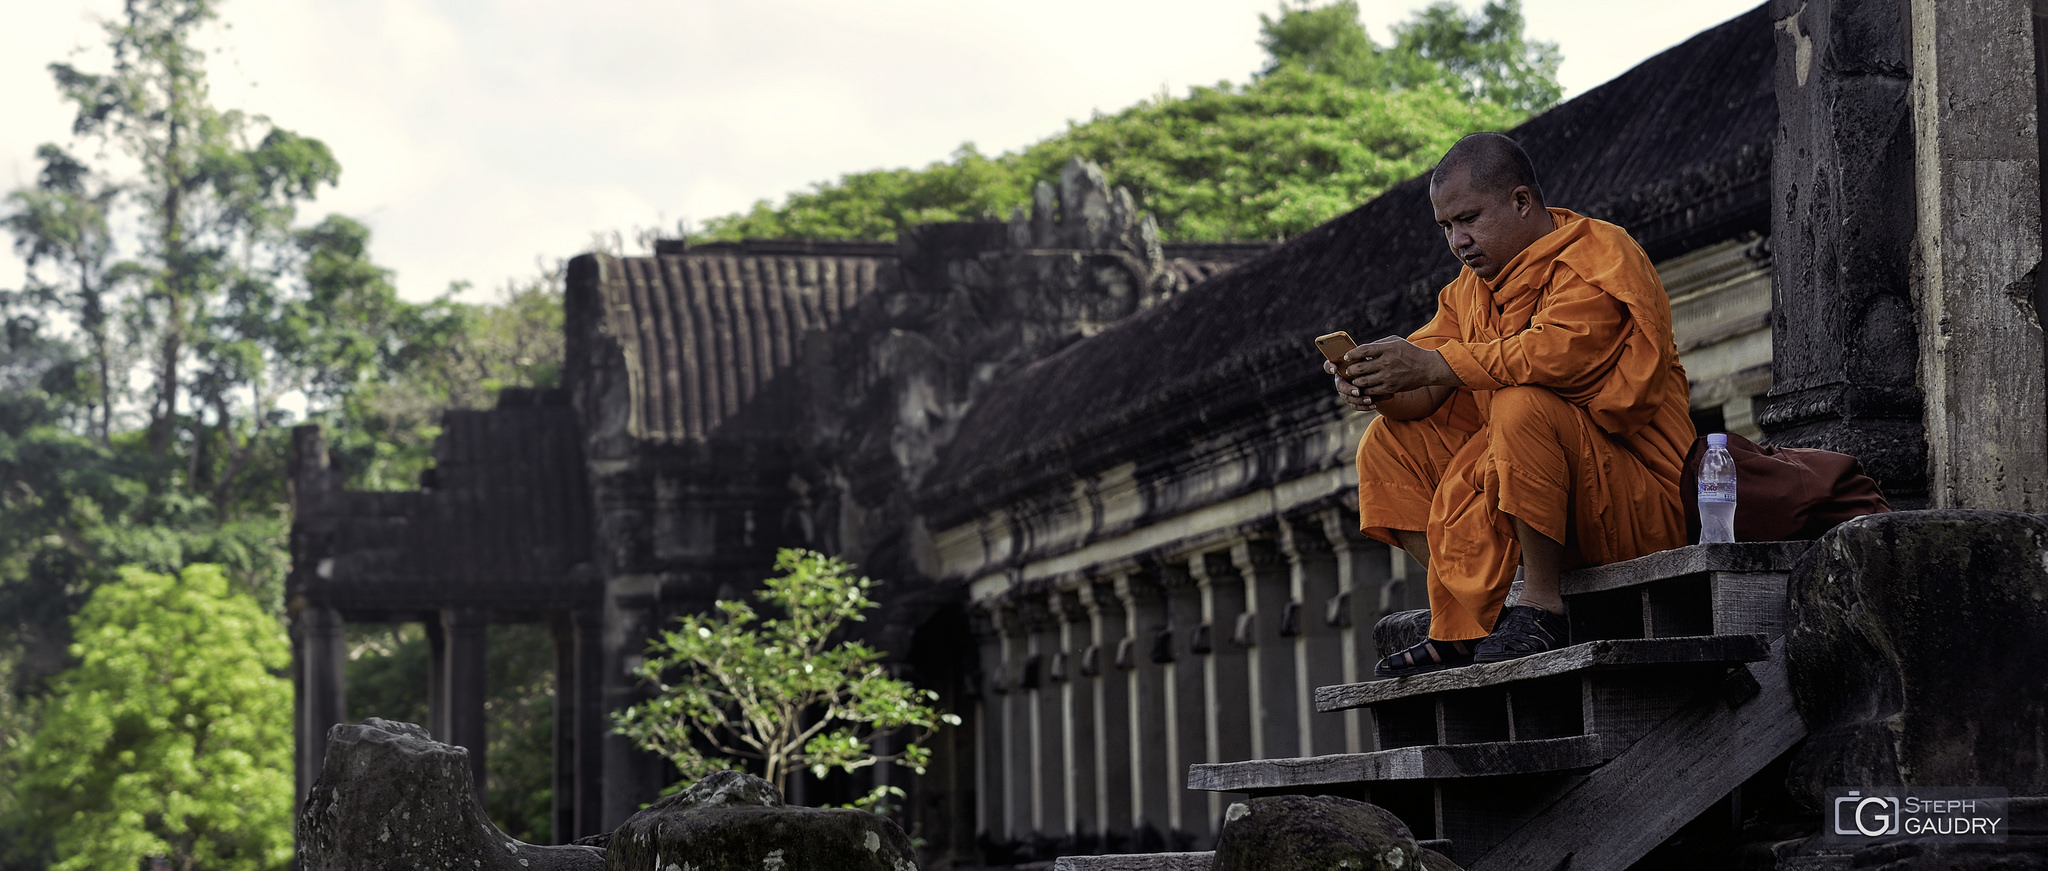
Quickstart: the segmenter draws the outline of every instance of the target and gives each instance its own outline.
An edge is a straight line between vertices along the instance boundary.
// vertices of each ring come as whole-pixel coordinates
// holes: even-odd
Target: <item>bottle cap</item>
[[[1706,437],[1709,447],[1718,447],[1725,448],[1727,445],[1728,437],[1726,433],[1710,433]]]

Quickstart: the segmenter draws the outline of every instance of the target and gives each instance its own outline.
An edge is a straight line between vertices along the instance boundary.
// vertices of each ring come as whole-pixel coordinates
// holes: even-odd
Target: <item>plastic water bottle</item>
[[[1737,471],[1735,462],[1727,447],[1727,434],[1713,433],[1707,436],[1708,448],[1701,461],[1698,476],[1698,508],[1701,525],[1700,544],[1735,541],[1733,525],[1737,501]]]

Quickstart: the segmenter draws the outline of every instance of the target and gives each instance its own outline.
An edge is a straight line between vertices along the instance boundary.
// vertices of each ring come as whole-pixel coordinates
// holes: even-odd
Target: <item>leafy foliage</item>
[[[80,691],[105,675],[98,644],[74,644],[75,617],[103,591],[132,586],[134,570],[163,577],[209,562],[202,589],[222,582],[275,633],[288,564],[285,459],[299,407],[327,426],[356,487],[411,486],[429,457],[441,407],[485,405],[496,387],[553,380],[560,364],[561,302],[544,275],[504,304],[408,303],[398,298],[389,271],[372,262],[368,228],[341,215],[302,224],[298,210],[339,177],[340,163],[324,144],[251,114],[212,106],[197,35],[216,21],[217,0],[127,0],[103,28],[113,62],[101,71],[53,63],[55,84],[76,112],[70,145],[42,145],[34,182],[0,196],[0,225],[29,265],[25,286],[0,292],[0,847],[6,867],[33,867],[72,854],[51,827],[98,819],[109,833],[80,864],[132,868],[144,849],[185,851],[208,868],[276,865],[267,845],[290,842],[290,734],[267,732],[279,714],[290,722],[289,695],[207,708],[211,722],[129,715],[112,693]],[[528,798],[508,831],[545,831],[546,813],[532,811],[534,733],[547,731],[548,668],[509,642],[492,665],[524,670],[493,684],[492,708],[516,725],[491,771]],[[150,656],[198,655],[231,663],[228,647],[281,668],[232,625],[209,637],[147,629]],[[185,785],[195,770],[239,789],[239,823],[177,821],[218,810],[212,792]],[[220,736],[265,733],[270,751],[247,755],[247,777],[225,768],[237,752]],[[123,779],[83,781],[97,793],[59,796],[59,762]],[[90,716],[118,724],[104,747],[143,748],[94,764]],[[283,777],[283,792],[249,785]],[[166,701],[137,690],[135,705]],[[201,766],[216,746],[229,755]]]
[[[16,831],[46,834],[54,871],[134,867],[138,856],[166,856],[175,870],[282,868],[291,859],[291,685],[278,675],[289,663],[288,644],[276,621],[230,585],[219,567],[198,565],[175,577],[131,568],[97,590],[76,619],[73,653],[80,663],[56,680],[38,729],[24,750],[17,811],[31,819]]]
[[[763,777],[787,792],[789,773],[806,767],[819,778],[834,769],[849,772],[891,760],[922,774],[931,752],[920,743],[943,723],[957,725],[959,718],[928,706],[938,695],[889,676],[873,647],[840,637],[842,628],[876,605],[866,594],[877,582],[854,574],[846,562],[810,551],[783,549],[777,553],[777,572],[754,597],[779,615],[764,617],[744,601],[718,601],[711,615],[684,615],[648,644],[646,657],[635,673],[656,690],[656,697],[614,714],[615,731],[676,764],[685,785],[711,772],[754,761]],[[897,753],[878,752],[877,737],[910,730]],[[878,790],[865,801],[878,801],[885,790]]]
[[[988,158],[970,144],[925,169],[889,169],[849,174],[787,197],[780,205],[759,201],[749,211],[710,219],[698,238],[891,238],[908,224],[999,217],[1029,205],[1032,187],[1072,157],[1091,159],[1156,217],[1164,237],[1179,240],[1267,239],[1304,232],[1428,167],[1458,136],[1477,130],[1505,129],[1556,102],[1561,93],[1555,79],[1559,57],[1555,45],[1524,40],[1519,0],[1496,0],[1470,16],[1450,2],[1437,2],[1397,29],[1393,46],[1378,46],[1359,22],[1356,0],[1340,0],[1327,6],[1284,8],[1277,17],[1260,16],[1269,65],[1248,84],[1192,88],[1185,98],[1162,96],[1110,115],[1099,115],[1015,153]]]

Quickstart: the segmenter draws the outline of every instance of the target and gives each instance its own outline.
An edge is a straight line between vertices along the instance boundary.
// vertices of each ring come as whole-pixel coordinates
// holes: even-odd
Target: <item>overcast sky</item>
[[[536,258],[563,258],[587,249],[592,232],[700,221],[852,171],[928,164],[968,141],[993,155],[1057,134],[1067,122],[1194,85],[1244,81],[1263,59],[1255,43],[1260,13],[1275,13],[1277,0],[744,0],[497,0],[227,0],[210,70],[215,105],[266,114],[282,127],[326,141],[343,165],[342,182],[302,213],[305,220],[340,211],[372,226],[374,259],[395,270],[402,295],[425,300],[461,279],[478,286],[465,299],[483,300],[509,279],[534,274]],[[72,115],[57,97],[45,65],[69,57],[87,69],[105,68],[96,16],[118,13],[119,0],[10,0],[0,46],[0,180],[8,189],[33,182],[35,145],[65,139]],[[1751,8],[1747,0],[1646,3],[1641,0],[1524,0],[1529,36],[1561,44],[1566,97],[1596,86],[1679,41]],[[1376,40],[1423,2],[1360,0]],[[22,266],[9,247],[0,257],[0,289],[19,286]]]

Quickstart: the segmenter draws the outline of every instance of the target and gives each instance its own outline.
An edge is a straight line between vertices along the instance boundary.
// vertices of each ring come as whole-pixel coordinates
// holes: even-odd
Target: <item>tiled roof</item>
[[[496,409],[444,411],[442,433],[435,445],[435,466],[421,490],[400,492],[333,491],[322,503],[297,506],[299,528],[317,531],[315,540],[294,543],[294,550],[321,560],[302,591],[310,601],[351,610],[409,610],[462,605],[509,609],[557,607],[583,602],[602,590],[571,578],[573,567],[590,559],[591,525],[577,418],[560,391],[509,391]]]
[[[1012,375],[967,415],[939,468],[929,477],[923,501],[955,520],[965,511],[1001,503],[1058,471],[1098,468],[1129,460],[1135,444],[1213,430],[1225,419],[1311,402],[1337,409],[1309,338],[1340,327],[1365,340],[1414,329],[1432,312],[1437,291],[1458,269],[1432,220],[1425,177],[1407,181],[1357,209]],[[1776,124],[1771,20],[1762,6],[1646,61],[1626,74],[1510,131],[1534,160],[1549,202],[1626,226],[1657,260],[1747,231],[1769,232],[1770,155]]]
[[[800,341],[807,330],[831,327],[858,301],[873,293],[895,266],[894,246],[886,243],[769,240],[699,246],[649,257],[598,257],[605,331],[617,338],[628,357],[628,371],[634,375],[635,437],[655,441],[703,440],[718,433],[802,356]],[[788,422],[785,415],[769,414],[767,422]]]

